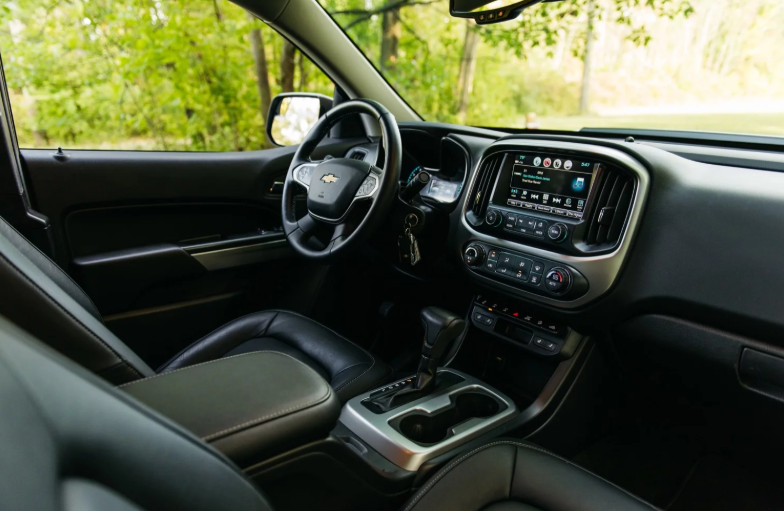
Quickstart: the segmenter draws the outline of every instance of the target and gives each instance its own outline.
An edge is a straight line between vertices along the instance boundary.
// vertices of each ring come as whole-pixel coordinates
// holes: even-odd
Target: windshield
[[[588,127],[684,130],[784,135],[784,5],[778,0],[577,0],[540,4],[528,9],[515,21],[478,27],[473,21],[449,17],[448,0],[322,0],[322,4],[389,82],[425,120],[480,126],[576,130]]]

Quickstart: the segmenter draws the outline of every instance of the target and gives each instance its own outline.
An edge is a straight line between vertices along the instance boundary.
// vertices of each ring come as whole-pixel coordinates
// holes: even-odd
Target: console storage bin
[[[124,385],[122,389],[143,403],[188,429],[224,453],[242,468],[313,440],[326,437],[336,424],[340,411],[340,403],[328,383],[307,365],[285,354],[274,352],[256,352],[217,360],[158,375]]]

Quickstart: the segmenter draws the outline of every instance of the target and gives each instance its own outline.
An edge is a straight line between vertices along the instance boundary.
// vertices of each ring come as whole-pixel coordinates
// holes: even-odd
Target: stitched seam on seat
[[[652,509],[654,511],[660,511],[659,509],[635,495],[613,483],[574,463],[560,456],[550,452],[544,449],[527,444],[506,440],[491,443],[477,448],[454,461],[435,477],[431,480],[429,484],[421,490],[410,504],[406,507],[404,511],[410,511],[438,481],[448,474],[454,467],[469,457],[482,450],[498,445],[512,445],[537,451],[560,460],[606,483]]]
[[[50,262],[80,291],[81,291],[95,310],[98,315],[98,318],[102,323],[103,321],[100,311],[91,298],[71,276],[61,268],[48,256],[44,253],[34,244],[23,235],[11,224],[3,219],[4,223],[25,240],[29,243],[32,248],[36,250],[39,254]]]
[[[307,403],[282,410],[238,425],[203,437],[204,441],[210,441],[216,438],[235,431],[251,426],[257,425],[293,412],[300,411],[322,402],[329,398],[332,392],[331,387],[327,385],[327,392],[321,397]]]
[[[156,372],[162,372],[168,367],[187,355],[191,353],[196,346],[209,337],[220,330],[225,328],[241,320],[254,315],[260,314],[264,314],[268,312],[276,312],[275,316],[270,321],[270,325],[277,316],[277,311],[258,311],[249,313],[239,317],[213,330],[192,343],[183,351],[175,356],[157,369]]]
[[[366,364],[364,363],[358,363],[347,367],[341,370],[337,373],[335,375],[332,379],[333,381],[338,376],[349,369],[362,365]]]
[[[293,358],[283,353],[275,351],[253,351],[255,352],[244,353],[227,357],[215,359],[184,367],[163,373],[156,374],[145,378],[117,386],[116,388],[121,388],[160,377],[167,376],[185,370],[221,361],[265,352],[272,353],[276,353]]]
[[[131,370],[136,373],[139,377],[143,377],[140,371],[127,361],[123,357],[66,309],[56,300],[53,298],[28,276],[23,272],[10,260],[4,254],[0,253],[0,257],[13,269],[36,289],[38,290],[41,295],[47,299],[69,317],[72,321],[78,325],[94,338],[110,352],[114,355],[122,362],[126,363]]]
[[[360,374],[354,378],[336,388],[335,391],[337,392],[345,388],[353,382],[360,378],[362,376],[369,372],[374,366],[375,364],[375,359],[373,359],[373,363],[364,371]]]

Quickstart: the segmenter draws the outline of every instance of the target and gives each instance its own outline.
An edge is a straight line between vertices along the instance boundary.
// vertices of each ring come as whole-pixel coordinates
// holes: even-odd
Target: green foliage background
[[[320,0],[324,6],[390,82],[425,120],[483,125],[525,127],[531,112],[543,128],[574,129],[584,126],[626,126],[784,134],[784,4],[777,0],[574,0],[536,5],[512,22],[482,27],[448,15],[448,0]],[[228,0],[21,0],[0,4],[0,45],[21,147],[227,151],[268,148],[251,38],[253,29],[261,30],[272,96],[282,91],[283,38]],[[332,82],[297,52],[293,89],[333,94]],[[468,31],[478,34],[474,72],[469,82],[468,104],[460,112],[461,65]],[[380,63],[385,13],[393,7],[399,18],[396,53],[388,62]],[[589,23],[596,43],[590,77],[590,110],[579,109],[584,83],[583,69]],[[711,108],[720,103],[734,105],[739,114],[715,115]],[[587,11],[593,4],[596,15],[591,25]]]
[[[35,147],[104,148],[219,151],[257,149],[267,146],[264,129],[266,111],[262,114],[249,32],[261,27],[269,62],[272,94],[280,92],[278,66],[283,39],[259,20],[249,18],[243,9],[227,1],[149,0],[53,0],[37,1],[23,0],[2,6],[0,42],[20,146]],[[302,64],[307,80],[297,89],[332,94],[332,82],[307,60]],[[294,82],[300,86],[299,67]]]

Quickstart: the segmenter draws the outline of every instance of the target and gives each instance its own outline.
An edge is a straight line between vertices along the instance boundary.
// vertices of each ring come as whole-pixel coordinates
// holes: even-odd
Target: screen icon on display
[[[549,158],[545,158],[543,163],[544,167],[550,167],[551,165],[551,159]]]
[[[564,168],[565,170],[569,170],[572,168],[572,164],[573,165],[571,160],[567,160],[564,164]]]
[[[556,159],[553,163],[553,167],[557,169],[561,168],[562,163],[560,159]]]
[[[585,183],[585,178],[583,177],[579,177],[574,180],[572,187],[574,191],[579,191],[583,190]]]
[[[539,166],[540,165],[542,161],[540,157],[536,157],[533,161],[533,165],[535,166]]]

